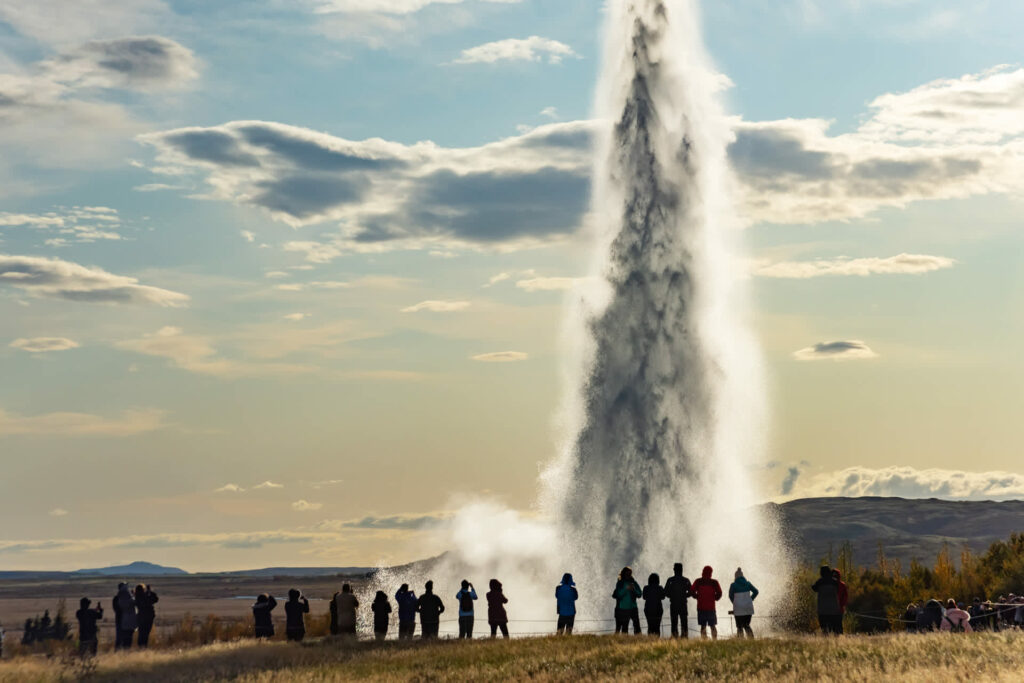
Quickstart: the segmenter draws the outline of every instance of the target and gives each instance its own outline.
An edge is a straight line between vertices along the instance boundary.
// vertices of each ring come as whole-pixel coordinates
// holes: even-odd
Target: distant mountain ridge
[[[880,543],[888,560],[899,560],[906,568],[913,558],[929,565],[947,543],[956,561],[963,546],[981,554],[994,542],[1024,531],[1024,500],[1000,501],[960,501],[874,497],[848,498],[834,497],[799,499],[780,504],[768,503],[763,507],[778,517],[787,543],[800,559],[812,563],[828,558],[830,550],[835,557],[844,541],[851,544],[855,565],[873,565],[877,560]]]
[[[81,569],[70,573],[71,575],[114,576],[136,577],[147,576],[179,576],[190,574],[180,568],[164,566],[144,561],[136,561],[128,564],[98,568],[86,569]]]

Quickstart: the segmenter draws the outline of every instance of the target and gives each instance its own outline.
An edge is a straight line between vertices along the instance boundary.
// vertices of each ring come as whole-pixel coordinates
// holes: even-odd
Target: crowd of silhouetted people
[[[641,634],[640,606],[642,601],[647,635],[661,637],[667,599],[671,637],[689,637],[689,600],[695,601],[696,621],[702,638],[718,638],[718,603],[727,594],[738,638],[754,638],[751,626],[758,590],[737,567],[727,593],[713,576],[712,567],[706,566],[694,582],[684,576],[682,563],[675,563],[672,574],[663,584],[658,573],[651,573],[642,587],[629,566],[620,570],[613,591],[615,634]],[[934,599],[909,604],[900,620],[909,632],[945,631],[962,632],[1024,628],[1024,596],[1009,595],[992,602],[975,598],[969,608],[951,598],[944,603]],[[415,637],[418,620],[422,640],[438,638],[445,603],[428,580],[420,596],[404,582],[394,595],[394,609],[387,593],[378,589],[369,607],[376,640],[388,637],[393,613],[397,616],[397,638],[404,641]],[[120,583],[111,604],[114,617],[115,649],[146,648],[153,628],[158,595],[149,585]],[[842,635],[850,596],[840,571],[824,565],[811,588],[816,595],[818,623],[823,634]],[[329,631],[332,636],[356,638],[361,603],[347,582],[329,601]],[[580,596],[572,574],[566,573],[554,590],[555,634],[572,634],[576,624],[576,604]],[[83,596],[76,614],[80,655],[94,656],[98,649],[98,624],[104,617],[104,607]],[[507,598],[500,580],[491,578],[485,596],[490,637],[509,638]],[[310,612],[309,600],[293,587],[284,603],[286,640],[300,642],[306,635],[306,617]],[[463,580],[455,596],[459,639],[470,639],[474,634],[478,593],[470,580]],[[42,617],[26,620],[22,641],[26,645],[50,639],[67,640],[71,627],[60,616],[51,620],[48,610]],[[275,636],[273,613],[279,603],[271,594],[261,594],[252,606],[254,637],[263,639]]]

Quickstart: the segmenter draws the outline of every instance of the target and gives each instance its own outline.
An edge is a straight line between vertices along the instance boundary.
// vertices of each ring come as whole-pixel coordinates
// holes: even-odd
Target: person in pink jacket
[[[973,632],[970,622],[970,617],[969,613],[959,607],[953,599],[947,600],[947,609],[940,626],[941,631],[946,632]]]

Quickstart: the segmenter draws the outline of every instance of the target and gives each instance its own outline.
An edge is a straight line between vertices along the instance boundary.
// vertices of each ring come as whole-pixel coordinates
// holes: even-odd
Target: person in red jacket
[[[712,567],[706,565],[702,572],[702,577],[693,582],[690,593],[697,600],[697,614],[702,638],[707,639],[707,627],[711,628],[711,637],[717,640],[717,623],[716,602],[723,597],[723,591],[718,581],[712,578]]]
[[[848,602],[848,588],[846,583],[841,580],[841,572],[837,569],[832,569],[832,575],[838,586],[838,598],[840,610],[840,616],[836,624],[837,634],[843,634],[843,616],[845,616]]]

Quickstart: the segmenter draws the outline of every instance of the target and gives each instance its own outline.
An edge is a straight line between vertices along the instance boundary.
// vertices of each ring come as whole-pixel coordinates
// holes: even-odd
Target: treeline
[[[823,557],[819,565],[805,565],[795,572],[790,587],[792,605],[778,616],[784,627],[792,630],[812,632],[817,630],[815,594],[809,589],[819,575],[820,564],[827,564],[840,570],[849,590],[849,602],[844,622],[845,632],[866,633],[905,629],[901,620],[908,604],[913,603],[920,605],[932,598],[942,601],[952,598],[969,605],[974,598],[996,602],[1001,597],[1024,592],[1024,533],[1016,533],[1007,540],[994,542],[984,554],[978,555],[966,547],[957,554],[946,544],[930,567],[914,559],[906,568],[897,560],[887,559],[880,544],[873,566],[858,566],[849,543],[842,544],[837,554]]]

